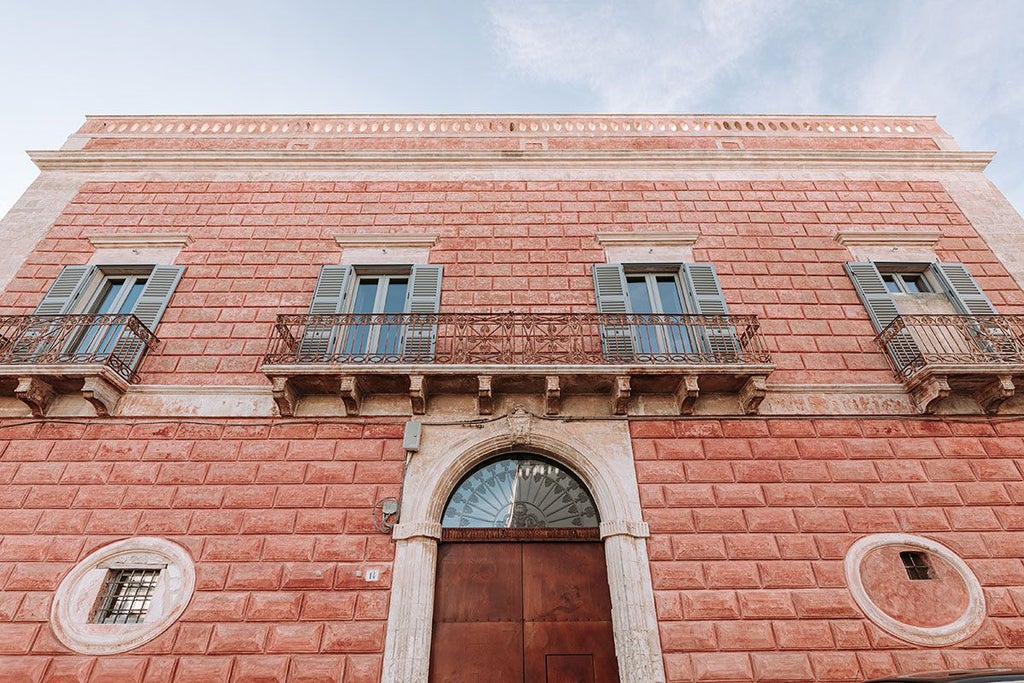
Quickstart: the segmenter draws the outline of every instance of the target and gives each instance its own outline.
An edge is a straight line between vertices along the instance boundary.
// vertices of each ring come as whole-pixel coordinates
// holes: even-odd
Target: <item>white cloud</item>
[[[1024,46],[1018,28],[1024,24],[1024,3],[978,1],[971,3],[937,2],[808,2],[799,0],[666,2],[617,2],[605,0],[585,3],[493,3],[489,14],[499,50],[511,70],[528,78],[590,90],[601,110],[621,112],[891,114],[934,114],[966,149],[996,149],[1001,153],[989,172],[1020,210],[1024,205]]]

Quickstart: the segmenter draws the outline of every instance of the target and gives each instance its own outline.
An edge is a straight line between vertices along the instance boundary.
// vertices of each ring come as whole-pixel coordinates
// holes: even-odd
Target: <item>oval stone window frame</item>
[[[137,537],[114,542],[96,550],[74,566],[58,587],[51,609],[51,626],[57,638],[73,651],[84,654],[115,654],[136,648],[156,638],[181,616],[193,595],[196,580],[194,562],[184,548],[168,540],[155,537]],[[161,573],[153,592],[149,608],[143,622],[110,624],[90,623],[108,574],[113,569],[134,567],[161,568]]]
[[[846,555],[844,566],[848,586],[853,598],[869,620],[887,632],[910,643],[933,647],[942,647],[963,641],[976,633],[982,625],[987,614],[983,590],[977,578],[965,562],[949,548],[928,538],[908,534],[894,533],[870,535],[860,539],[852,545]],[[922,550],[945,562],[959,575],[967,589],[968,603],[960,617],[945,625],[934,627],[919,626],[903,622],[883,611],[870,597],[865,587],[861,574],[861,564],[871,552],[886,547],[897,547],[903,549]]]
[[[600,520],[594,498],[578,476],[562,465],[549,459],[526,452],[511,452],[486,461],[463,477],[448,499],[442,515],[442,527],[450,529],[502,529],[553,528],[581,529],[599,527]],[[482,508],[476,515],[470,512],[470,505]],[[461,514],[453,505],[463,505]]]

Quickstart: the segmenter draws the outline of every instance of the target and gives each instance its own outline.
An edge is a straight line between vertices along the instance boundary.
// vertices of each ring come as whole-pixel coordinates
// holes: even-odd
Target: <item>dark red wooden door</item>
[[[601,542],[458,542],[439,545],[431,658],[431,679],[432,683],[618,683],[618,676],[612,632],[610,602],[603,548]]]

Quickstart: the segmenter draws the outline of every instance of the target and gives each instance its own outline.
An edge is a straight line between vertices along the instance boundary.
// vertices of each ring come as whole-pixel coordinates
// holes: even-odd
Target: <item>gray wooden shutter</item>
[[[437,341],[437,325],[433,315],[439,312],[443,270],[441,265],[418,265],[412,265],[411,275],[405,307],[405,312],[418,316],[408,325],[403,348],[403,361],[408,362],[433,362]]]
[[[997,315],[996,310],[970,273],[962,263],[933,263],[930,269],[942,286],[953,305],[962,313],[966,315]]]
[[[877,332],[884,330],[899,314],[896,304],[875,264],[871,262],[847,262],[844,266],[849,275],[860,298],[866,309]],[[919,350],[908,330],[904,329],[888,342],[886,350],[902,372],[909,372],[920,355]]]
[[[971,316],[994,316],[999,314],[965,266],[960,263],[939,263],[931,264],[930,270],[940,282],[948,298],[960,313]],[[986,325],[976,319],[968,328],[967,339],[994,361],[1007,361],[1019,358],[1024,350],[1022,342],[1012,329],[990,319]]]
[[[154,332],[184,271],[184,266],[161,266],[154,267],[133,309],[134,314],[150,331]]]
[[[38,316],[58,316],[72,313],[79,299],[96,272],[96,266],[76,265],[63,268],[33,313]],[[60,326],[50,321],[33,321],[19,333],[11,349],[11,362],[47,362],[42,357],[53,348],[56,337],[60,337]]]
[[[687,303],[692,314],[714,316],[728,316],[728,306],[713,264],[707,263],[691,263],[680,265],[680,277],[684,284]],[[718,360],[737,360],[741,350],[734,324],[720,324],[698,325],[697,330],[704,350]]]
[[[35,315],[58,315],[71,313],[74,306],[86,285],[96,271],[96,266],[65,266],[35,310]]]
[[[627,285],[622,264],[594,264],[592,270],[599,313],[613,315],[619,317],[613,323],[601,325],[602,342],[605,359],[610,362],[629,362],[634,360],[636,353],[631,326],[626,323],[625,315],[630,313]]]
[[[153,334],[184,271],[184,266],[170,266],[161,265],[153,267],[132,312]],[[130,332],[122,330],[118,341],[111,354],[116,359],[123,363],[127,369],[135,372],[145,350],[145,346],[139,338]]]
[[[323,265],[313,292],[309,311],[309,315],[335,315],[342,312],[353,270],[351,265]],[[328,324],[306,324],[302,331],[299,344],[297,362],[326,362],[332,352],[341,331],[339,325],[332,321]]]

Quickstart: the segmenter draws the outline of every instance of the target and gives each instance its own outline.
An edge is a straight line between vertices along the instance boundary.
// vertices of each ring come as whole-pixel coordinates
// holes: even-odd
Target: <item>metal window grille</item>
[[[101,624],[115,624],[138,623],[143,621],[149,609],[161,569],[126,568],[109,570],[91,622]]]
[[[932,579],[931,569],[926,556],[925,552],[907,551],[899,552],[899,554],[910,580],[925,580]]]

